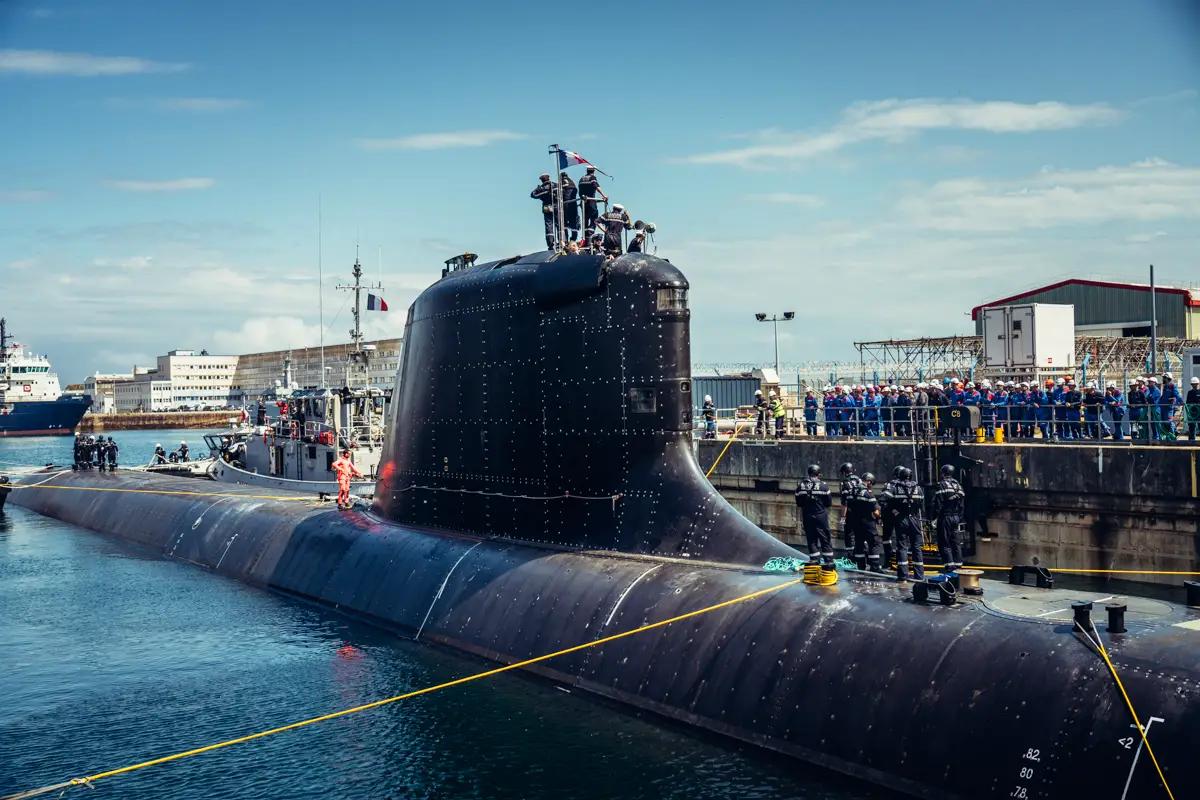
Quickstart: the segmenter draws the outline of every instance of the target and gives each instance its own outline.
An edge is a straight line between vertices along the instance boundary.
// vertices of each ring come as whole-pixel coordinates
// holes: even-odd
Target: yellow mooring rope
[[[60,790],[65,791],[77,786],[90,787],[96,781],[201,754],[379,707],[535,664],[557,657],[611,642],[771,594],[801,583],[803,579],[795,579],[787,582],[641,627],[522,661],[381,700],[245,736],[170,755],[60,783],[4,796],[0,800],[24,800]]]
[[[1150,756],[1169,799],[1174,800],[1174,795],[1167,782],[1154,752],[1147,738],[1145,729],[1142,725],[1123,684],[1109,656],[1093,623],[1091,625],[1091,634],[1076,622],[1076,628],[1082,632],[1089,643],[1096,647],[1099,654],[1103,659],[1116,683],[1134,720],[1143,742]],[[1091,637],[1093,632],[1096,638]]]
[[[728,441],[705,475],[706,479],[709,478],[724,455],[742,428],[747,423],[743,423],[738,425]]]

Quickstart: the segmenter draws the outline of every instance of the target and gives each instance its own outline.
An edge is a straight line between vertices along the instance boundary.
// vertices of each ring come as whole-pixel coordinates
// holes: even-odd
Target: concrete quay
[[[228,427],[230,420],[240,420],[240,411],[224,411],[208,412],[182,412],[86,414],[81,421],[77,429],[79,433],[90,434],[113,431],[167,429],[212,429]]]
[[[1200,501],[1197,496],[1197,460],[1200,448],[1179,446],[1135,447],[1088,444],[1003,444],[923,445],[909,441],[767,440],[733,440],[709,480],[747,518],[786,542],[805,550],[793,496],[796,483],[811,463],[820,464],[826,481],[836,491],[839,465],[851,461],[859,474],[875,474],[879,493],[897,465],[912,467],[922,484],[928,486],[942,464],[954,464],[967,491],[968,531],[963,540],[971,563],[1000,567],[1031,563],[1034,557],[1050,569],[1200,571]],[[702,440],[697,444],[700,467],[707,472],[727,442]],[[1145,575],[1112,576],[1131,581],[1177,585],[1196,577]],[[840,532],[834,531],[835,548],[842,546]]]

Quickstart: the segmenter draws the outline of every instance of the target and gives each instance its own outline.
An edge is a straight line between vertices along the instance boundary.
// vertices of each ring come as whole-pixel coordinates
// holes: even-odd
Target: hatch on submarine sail
[[[540,254],[450,271],[412,304],[373,513],[340,512],[301,502],[272,502],[235,488],[214,499],[196,482],[148,475],[67,473],[12,492],[11,502],[267,587],[328,605],[402,633],[508,664],[592,641],[787,581],[761,569],[766,559],[795,552],[744,519],[704,479],[691,452],[688,282],[673,264],[641,253],[616,259]],[[973,602],[946,607],[913,604],[904,585],[852,576],[831,587],[794,586],[766,597],[531,666],[529,670],[555,681],[918,796],[932,798],[1165,797],[1121,694],[1100,658],[1067,625]],[[1200,740],[1200,634],[1196,614],[1172,607],[1149,622],[1128,619],[1128,634],[1102,636],[1143,722],[1154,719],[1147,735],[1176,797],[1200,797],[1200,774],[1189,769],[1194,741]],[[146,492],[71,491],[71,487],[150,490]]]

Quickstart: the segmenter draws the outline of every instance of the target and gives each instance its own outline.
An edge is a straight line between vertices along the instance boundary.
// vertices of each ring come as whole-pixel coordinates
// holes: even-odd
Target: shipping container
[[[1075,365],[1074,307],[1070,305],[1043,304],[1042,303],[983,308],[984,369],[990,373],[1037,370],[1071,370]]]
[[[754,404],[754,392],[760,388],[762,382],[757,377],[741,375],[731,376],[693,376],[692,381],[692,393],[695,419],[699,419],[705,395],[711,395],[717,409],[731,409]]]
[[[1200,348],[1193,348],[1185,350],[1182,357],[1183,361],[1183,366],[1181,370],[1181,381],[1177,384],[1184,393],[1190,388],[1190,382],[1192,377],[1200,377]]]

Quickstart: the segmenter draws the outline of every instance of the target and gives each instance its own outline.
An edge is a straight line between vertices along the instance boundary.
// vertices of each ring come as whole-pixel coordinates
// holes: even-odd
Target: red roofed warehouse
[[[1150,285],[1079,279],[1069,279],[977,306],[970,312],[978,335],[982,335],[982,308],[1031,303],[1070,304],[1074,306],[1075,327],[1077,334],[1126,337],[1150,337],[1151,313]],[[1155,287],[1158,336],[1165,338],[1200,338],[1200,290],[1169,287]]]

